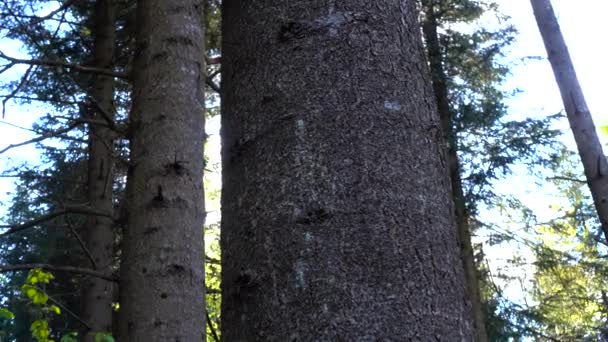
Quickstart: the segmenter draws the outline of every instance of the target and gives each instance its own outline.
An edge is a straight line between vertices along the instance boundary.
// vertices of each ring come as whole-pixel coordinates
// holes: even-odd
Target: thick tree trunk
[[[573,133],[584,169],[586,177],[605,237],[608,241],[608,162],[601,146],[592,117],[588,108],[566,45],[552,7],[550,0],[531,0],[532,5],[538,26],[544,42],[547,52],[565,108],[571,129]]]
[[[452,190],[452,198],[455,206],[456,224],[460,247],[460,255],[464,266],[468,296],[472,305],[473,320],[475,327],[476,342],[487,342],[487,334],[485,326],[485,317],[481,299],[480,291],[471,238],[468,215],[465,201],[457,151],[458,141],[452,125],[453,117],[451,111],[445,73],[443,67],[443,60],[437,30],[437,19],[435,15],[433,1],[425,3],[424,8],[425,15],[423,23],[423,29],[430,65],[432,82],[445,140],[447,144],[448,163]]]
[[[112,213],[113,208],[114,158],[113,154],[114,132],[102,125],[91,125],[89,131],[88,190],[88,198],[91,208],[104,212]],[[112,315],[113,283],[99,278],[88,278],[83,285],[82,310],[82,318],[92,329],[84,335],[86,341],[94,341],[94,333],[112,332]],[[113,0],[97,0],[95,6],[93,32],[94,36],[93,67],[105,69],[111,69],[113,62],[115,39],[115,5]],[[94,263],[93,267],[98,270],[110,274],[112,270],[114,252],[113,248],[115,239],[114,230],[114,223],[111,218],[98,216],[90,216],[84,228],[84,239]],[[114,85],[112,77],[97,75],[94,79],[91,91],[91,96],[96,105],[91,105],[91,111],[94,119],[103,121],[104,117],[96,107],[101,107],[107,113],[113,115],[114,111],[113,107]]]
[[[443,140],[422,49],[414,0],[290,1],[260,2],[224,0],[223,67],[222,135],[223,141],[222,245],[223,261],[222,334],[224,341],[332,341],[421,340],[470,341],[473,337],[465,291],[465,280],[459,255]]]
[[[139,0],[138,5],[138,28],[134,71],[133,106],[130,119],[131,131],[131,166],[127,185],[129,217],[122,250],[120,302],[120,341],[200,341],[205,339],[203,250],[204,200],[202,187],[204,123],[203,100],[204,50],[202,13],[203,3],[199,0],[168,1],[164,0]]]

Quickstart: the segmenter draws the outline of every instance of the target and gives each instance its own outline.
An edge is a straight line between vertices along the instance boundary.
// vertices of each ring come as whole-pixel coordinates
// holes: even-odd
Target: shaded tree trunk
[[[487,334],[485,326],[485,317],[481,299],[480,290],[475,263],[469,224],[469,217],[465,200],[460,172],[459,160],[457,150],[458,145],[457,136],[453,129],[453,117],[451,111],[445,73],[443,67],[443,61],[437,29],[438,25],[434,10],[434,1],[424,1],[424,11],[423,32],[426,44],[431,72],[431,77],[444,137],[447,144],[448,166],[450,174],[453,201],[455,207],[456,225],[460,247],[460,255],[464,266],[468,296],[471,302],[476,341],[481,342],[487,341]]]
[[[88,198],[91,208],[104,212],[113,213],[114,152],[114,144],[115,134],[107,126],[91,124],[89,131],[88,174]],[[94,333],[105,332],[112,332],[112,320],[113,282],[93,277],[87,279],[83,285],[82,310],[82,319],[91,326],[91,331],[84,333],[85,341],[94,341]],[[93,66],[102,69],[111,69],[113,65],[115,38],[115,4],[113,0],[97,0],[95,4],[93,31],[94,39]],[[94,263],[93,268],[108,274],[112,273],[114,250],[114,223],[111,218],[99,216],[89,216],[84,229],[85,242]],[[91,91],[92,100],[97,104],[91,105],[92,119],[103,121],[104,117],[97,106],[102,108],[113,120],[114,108],[113,102],[114,90],[114,81],[112,77],[101,75],[95,75]]]
[[[120,341],[202,341],[205,333],[203,247],[204,203],[202,183],[204,126],[203,97],[204,54],[202,0],[169,1],[163,0],[138,0],[136,57],[134,66],[133,105],[130,118],[131,132],[131,164],[127,186],[129,215],[122,251],[120,302]]]
[[[608,161],[604,153],[590,112],[588,108],[573,65],[570,56],[568,49],[563,37],[550,0],[531,0],[534,13],[561,95],[572,132],[574,136],[580,157],[584,168],[585,174],[605,237],[608,241]]]
[[[420,38],[415,1],[380,0],[324,1],[278,1],[258,2],[225,0],[223,4],[222,154],[223,162],[222,223],[222,338],[227,341],[381,340],[385,339],[467,341],[473,337],[465,291],[465,280],[460,262],[443,140]]]

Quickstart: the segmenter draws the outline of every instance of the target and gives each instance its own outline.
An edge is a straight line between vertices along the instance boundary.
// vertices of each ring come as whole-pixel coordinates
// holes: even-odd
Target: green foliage
[[[70,333],[65,335],[61,338],[60,342],[79,342],[78,337],[78,333],[74,332],[72,332]]]
[[[96,342],[116,342],[110,333],[95,333],[94,337],[95,341]]]
[[[32,332],[32,337],[36,339],[36,341],[41,342],[53,342],[53,340],[49,339],[50,333],[49,324],[48,326],[48,321],[44,320],[37,320],[32,323],[32,324],[30,328],[31,334]]]
[[[15,316],[14,313],[9,310],[5,308],[0,308],[0,317],[4,319],[10,320],[14,319]]]

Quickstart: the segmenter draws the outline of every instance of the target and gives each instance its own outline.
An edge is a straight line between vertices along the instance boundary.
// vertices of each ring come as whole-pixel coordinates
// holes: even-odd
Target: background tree
[[[550,153],[538,152],[540,146],[551,146],[558,132],[550,127],[553,117],[540,120],[513,121],[508,118],[505,102],[509,96],[502,86],[510,67],[499,62],[507,46],[514,40],[515,29],[508,25],[495,31],[489,31],[483,28],[459,30],[458,25],[467,24],[467,28],[473,26],[481,17],[490,13],[500,16],[497,5],[492,2],[464,0],[447,1],[425,0],[421,3],[422,17],[422,29],[432,77],[434,91],[448,150],[448,160],[452,184],[452,196],[454,201],[461,251],[477,335],[476,340],[483,341],[487,340],[485,302],[491,306],[491,295],[481,298],[477,267],[471,237],[476,218],[477,208],[481,205],[494,203],[497,195],[492,192],[492,183],[508,173],[513,165],[524,162],[531,164],[543,165],[552,160]],[[492,340],[497,339],[496,335],[489,335]],[[490,311],[490,317],[494,317],[494,313]]]
[[[551,0],[531,0],[532,5],[538,26],[546,48],[549,60],[553,69],[557,84],[559,88],[570,125],[575,140],[595,206],[606,239],[608,242],[608,161],[602,147],[590,112],[587,105],[565,42],[551,4]]]
[[[120,339],[128,341],[174,340],[195,341],[204,339],[204,295],[203,240],[204,210],[202,180],[203,172],[204,98],[205,67],[203,25],[203,3],[199,1],[182,1],[178,7],[164,0],[147,0],[137,2],[137,29],[135,57],[133,72],[133,106],[129,117],[130,133],[130,161],[127,190],[128,224],[123,237],[120,278]]]

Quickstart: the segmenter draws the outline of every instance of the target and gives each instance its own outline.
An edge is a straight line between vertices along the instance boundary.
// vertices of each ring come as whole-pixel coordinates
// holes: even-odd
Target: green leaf
[[[53,281],[54,277],[52,273],[46,272],[40,269],[32,269],[28,274],[27,278],[26,283],[30,284],[43,283],[48,284],[52,279]]]
[[[50,334],[48,323],[46,320],[36,320],[31,324],[30,329],[31,332],[33,337],[40,341],[48,341],[48,338]]]
[[[11,311],[5,308],[0,308],[0,317],[7,319],[13,319],[15,316]]]
[[[95,342],[115,342],[115,340],[110,333],[95,333]]]
[[[61,313],[61,309],[58,306],[54,305],[51,305],[49,308],[50,311],[58,315],[62,314]]]
[[[25,295],[29,298],[32,299],[38,292],[38,290],[34,287],[30,285],[26,284],[24,284],[21,288],[21,292],[26,294]]]
[[[33,303],[36,304],[40,305],[45,304],[48,300],[48,295],[45,293],[41,292],[37,292],[33,297],[31,297]]]
[[[78,342],[78,333],[76,332],[72,332],[68,334],[63,336],[60,341],[61,342]]]
[[[605,135],[608,136],[608,125],[604,125],[606,126],[601,126],[600,128],[600,132]]]

